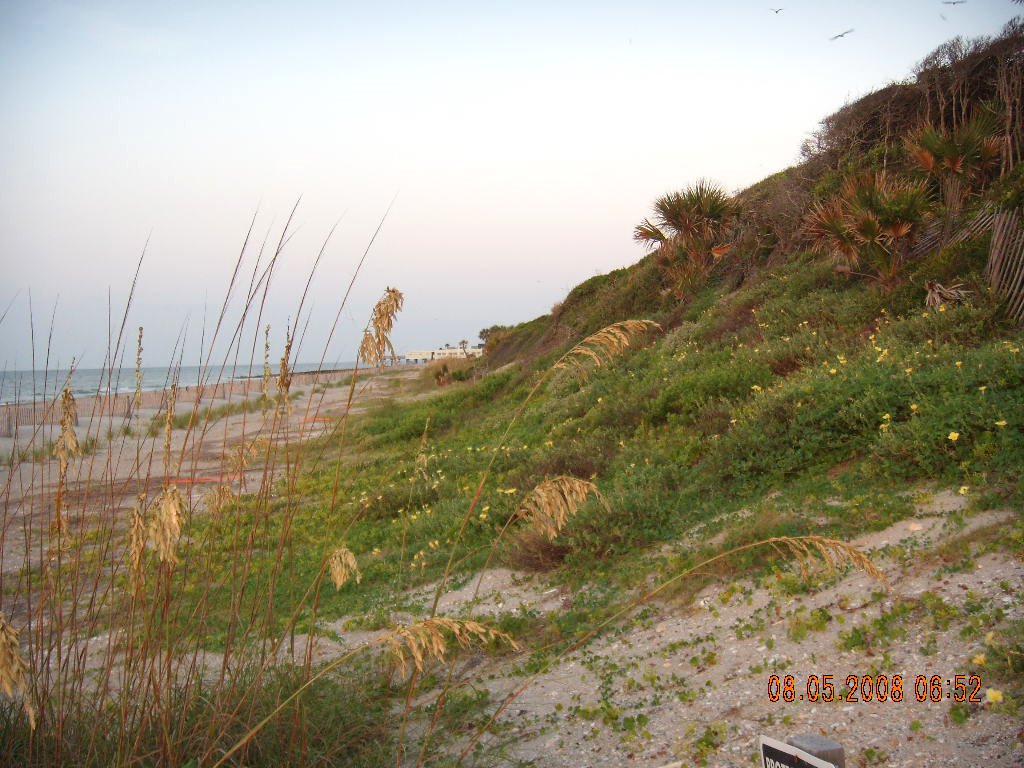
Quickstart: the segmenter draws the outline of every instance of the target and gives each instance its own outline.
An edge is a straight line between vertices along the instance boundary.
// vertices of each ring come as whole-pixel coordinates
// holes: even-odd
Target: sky
[[[644,253],[630,235],[657,197],[707,176],[733,192],[798,161],[801,144],[827,114],[876,88],[910,77],[915,64],[946,39],[995,33],[1022,8],[1009,0],[972,0],[952,6],[939,0],[724,2],[531,2],[195,2],[0,2],[0,370],[39,367],[49,351],[50,365],[102,366],[123,321],[128,329],[125,362],[134,364],[134,328],[144,326],[144,363],[164,366],[178,347],[186,365],[201,361],[227,295],[227,328],[237,324],[262,242],[265,264],[297,203],[264,303],[251,309],[241,331],[247,360],[263,325],[271,324],[272,356],[279,357],[288,323],[294,323],[316,254],[324,250],[298,319],[304,334],[298,360],[352,361],[372,306],[388,285],[406,295],[392,338],[398,351],[476,340],[479,329],[543,315],[582,279],[636,262]],[[238,285],[229,293],[229,281],[251,225]],[[344,307],[345,290],[383,218]],[[213,349],[215,362],[226,355],[228,330]],[[135,267],[143,253],[141,271],[125,317]]]

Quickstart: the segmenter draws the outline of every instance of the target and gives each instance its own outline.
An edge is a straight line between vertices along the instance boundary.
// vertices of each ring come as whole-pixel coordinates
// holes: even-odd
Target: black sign
[[[762,736],[760,740],[762,768],[836,768],[833,764],[821,759],[790,745]]]

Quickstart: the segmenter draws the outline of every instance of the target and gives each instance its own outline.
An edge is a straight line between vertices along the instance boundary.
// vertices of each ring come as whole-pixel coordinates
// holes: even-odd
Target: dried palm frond
[[[588,481],[569,476],[556,476],[542,482],[527,495],[517,510],[517,515],[528,520],[531,527],[537,532],[551,540],[555,539],[567,521],[585,501],[590,494],[594,495],[606,510],[610,511],[606,500],[594,484]]]
[[[148,537],[158,555],[161,562],[175,563],[179,562],[175,552],[175,547],[181,532],[181,521],[184,509],[184,503],[176,485],[172,485],[164,489],[157,503],[156,508],[148,524]]]
[[[346,546],[342,545],[334,550],[329,557],[328,564],[332,581],[338,591],[354,575],[357,584],[361,582],[362,575],[355,556]]]
[[[421,673],[427,661],[443,662],[449,649],[450,638],[455,640],[459,648],[466,649],[474,643],[482,645],[492,642],[502,642],[517,650],[518,646],[509,634],[475,621],[454,619],[443,617],[433,617],[409,626],[399,626],[379,641],[386,646],[393,663],[403,676],[407,671],[410,660],[416,671]]]
[[[631,347],[641,338],[652,331],[661,331],[662,327],[654,321],[633,319],[614,323],[584,339],[566,353],[554,365],[555,369],[575,369],[586,378],[588,370],[586,363],[591,362],[596,367],[600,367],[612,361],[615,357]]]
[[[33,731],[35,727],[35,711],[27,696],[27,686],[26,673],[28,666],[21,652],[17,630],[7,622],[4,614],[0,611],[0,688],[7,697],[14,698],[21,695],[24,710]]]
[[[971,294],[969,290],[965,290],[962,283],[956,283],[948,287],[942,285],[935,281],[926,281],[925,288],[927,292],[925,303],[928,308],[935,308],[948,303],[956,303],[966,301]]]
[[[822,564],[829,573],[849,565],[863,571],[876,580],[886,581],[885,576],[864,553],[852,545],[836,539],[815,535],[796,537],[773,537],[765,542],[773,547],[783,558],[794,559],[804,578]]]

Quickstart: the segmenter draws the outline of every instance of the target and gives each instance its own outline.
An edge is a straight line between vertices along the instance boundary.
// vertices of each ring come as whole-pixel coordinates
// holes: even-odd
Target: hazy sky
[[[407,300],[394,332],[398,350],[471,340],[482,327],[525,320],[549,310],[572,286],[589,276],[635,262],[643,254],[630,235],[656,197],[707,175],[735,191],[798,160],[800,143],[825,115],[874,88],[908,77],[915,62],[951,36],[993,34],[1022,7],[1007,0],[972,0],[952,7],[937,0],[779,1],[773,14],[770,2],[359,2],[0,2],[0,314],[13,302],[0,327],[0,369],[30,366],[29,294],[35,319],[37,350],[44,349],[56,301],[52,356],[63,364],[73,355],[87,366],[101,364],[107,348],[108,294],[118,326],[135,263],[149,240],[128,327],[145,326],[147,364],[162,365],[187,321],[186,363],[196,362],[204,321],[210,328],[253,214],[257,244],[268,234],[274,243],[294,202],[303,199],[266,305],[277,355],[317,250],[340,217],[302,314],[312,308],[303,360],[319,359],[331,321],[357,261],[393,196],[397,199],[361,273],[327,360],[352,360],[369,309],[387,284],[401,288]]]

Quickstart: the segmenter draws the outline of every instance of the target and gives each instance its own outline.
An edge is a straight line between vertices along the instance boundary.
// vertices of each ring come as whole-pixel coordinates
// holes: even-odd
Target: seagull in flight
[[[769,8],[769,10],[776,14],[776,15],[782,11],[785,9],[783,8],[777,8],[779,9],[773,8]]]
[[[966,2],[966,0],[943,0],[943,4],[948,5],[955,5],[962,4]]]
[[[834,41],[838,39],[842,38],[851,33],[855,31],[852,27],[850,29],[829,38],[830,41]]]

